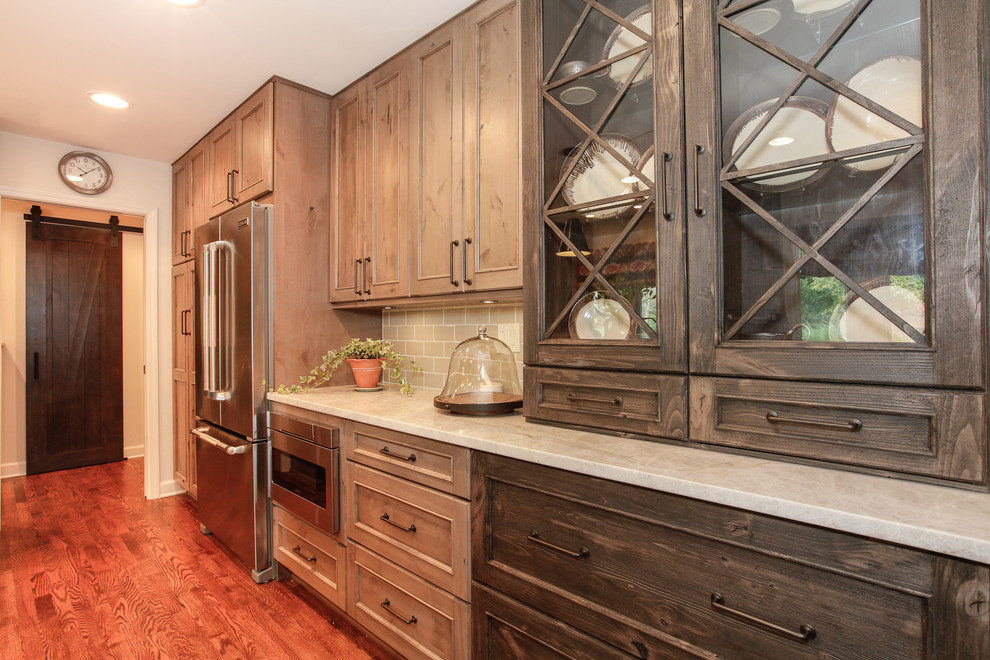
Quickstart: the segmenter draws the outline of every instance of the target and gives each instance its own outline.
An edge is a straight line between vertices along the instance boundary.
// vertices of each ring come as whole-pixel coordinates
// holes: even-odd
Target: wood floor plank
[[[194,500],[185,495],[149,501],[143,497],[143,460],[133,460],[2,480],[0,493],[0,660],[107,658],[130,660],[148,658],[392,660],[396,657],[349,624],[340,613],[291,580],[257,585],[239,560],[199,529]]]

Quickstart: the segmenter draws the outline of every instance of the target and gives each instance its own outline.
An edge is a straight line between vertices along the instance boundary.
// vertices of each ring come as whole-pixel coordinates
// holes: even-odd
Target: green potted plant
[[[392,343],[386,340],[368,338],[364,339],[352,338],[348,343],[327,353],[309,375],[300,377],[300,383],[291,387],[279,386],[278,392],[291,393],[313,389],[327,382],[346,361],[352,369],[358,389],[376,389],[385,365],[389,367],[392,380],[399,385],[401,392],[408,395],[412,393],[412,387],[403,374],[403,369],[422,371],[422,367],[416,365],[414,360],[410,359],[396,351]]]

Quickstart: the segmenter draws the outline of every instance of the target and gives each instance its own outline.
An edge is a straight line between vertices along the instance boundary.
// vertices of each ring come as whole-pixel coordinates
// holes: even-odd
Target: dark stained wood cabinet
[[[843,658],[978,658],[990,654],[990,611],[984,606],[990,583],[989,567],[772,517],[477,452],[473,454],[474,657],[498,657],[508,649],[541,649],[546,657],[631,657],[752,659]]]
[[[838,2],[584,2],[523,2],[524,24],[535,26],[524,73],[524,108],[537,119],[524,135],[540,146],[526,159],[526,170],[541,186],[530,208],[527,317],[525,414],[531,419],[575,423],[626,433],[675,439],[983,490],[987,488],[985,261],[985,218],[988,106],[984,101],[988,67],[985,3],[967,0],[951,7],[929,0]],[[609,389],[614,379],[657,372],[683,378],[689,402],[679,407],[662,401],[656,409],[669,423],[635,425],[634,398]],[[561,404],[574,406],[592,387],[604,414],[562,419]],[[547,399],[551,379],[567,400]],[[568,385],[558,370],[575,370]]]

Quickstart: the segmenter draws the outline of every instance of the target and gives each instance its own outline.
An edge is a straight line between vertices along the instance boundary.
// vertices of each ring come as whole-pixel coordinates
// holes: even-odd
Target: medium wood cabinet
[[[274,130],[273,126],[274,82],[269,82],[249,98],[209,134],[208,138],[210,206],[209,217],[215,216],[233,207],[270,192],[273,188]]]
[[[909,549],[843,533],[491,455],[475,452],[473,474],[474,657],[490,657],[497,649],[550,647],[546,657],[635,657],[756,659],[839,658],[977,658],[990,654],[990,613],[980,606],[990,588],[990,567]]]
[[[207,142],[204,138],[172,165],[173,220],[172,225],[172,266],[193,259],[192,230],[207,221]]]
[[[409,168],[409,106],[408,59],[404,53],[397,56],[337,95],[332,106],[331,138],[333,163],[331,188],[334,224],[333,244],[335,249],[331,276],[333,302],[402,297],[408,295],[407,270],[408,266],[407,223]]]
[[[193,346],[194,320],[193,316],[194,262],[188,261],[172,267],[173,310],[172,315],[172,343],[173,447],[173,465],[175,481],[193,496],[197,496],[196,461],[196,441],[190,432],[194,425],[195,391],[195,380]]]
[[[477,4],[411,47],[411,139],[409,236],[411,261],[410,291],[413,296],[467,291],[519,288],[522,284],[522,259],[521,214],[524,180],[521,175],[520,59],[522,32],[517,1],[491,0]]]
[[[680,436],[643,425],[639,434],[674,438],[967,487],[987,488],[985,273],[984,227],[987,155],[985,90],[989,58],[980,48],[986,8],[970,0],[950,9],[933,2],[885,0],[841,3],[705,2],[569,2],[523,3],[525,25],[537,26],[527,56],[524,112],[535,117],[530,135],[538,146],[525,169],[542,187],[530,215],[528,284],[538,294],[527,301],[526,367],[530,383],[549,381],[554,368],[685,374],[689,399]],[[620,431],[626,397],[604,393],[613,414],[580,423]],[[542,386],[527,392],[526,416],[554,420]],[[579,380],[567,386],[566,396],[580,397]]]

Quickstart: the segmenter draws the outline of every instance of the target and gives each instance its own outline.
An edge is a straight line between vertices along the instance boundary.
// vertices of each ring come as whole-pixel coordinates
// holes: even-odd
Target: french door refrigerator
[[[195,229],[195,272],[196,338],[195,347],[197,428],[193,429],[197,445],[198,514],[203,533],[211,533],[247,564],[257,582],[272,579],[270,506],[269,501],[270,450],[265,423],[265,394],[268,358],[267,236],[272,206],[250,202],[221,215]]]

